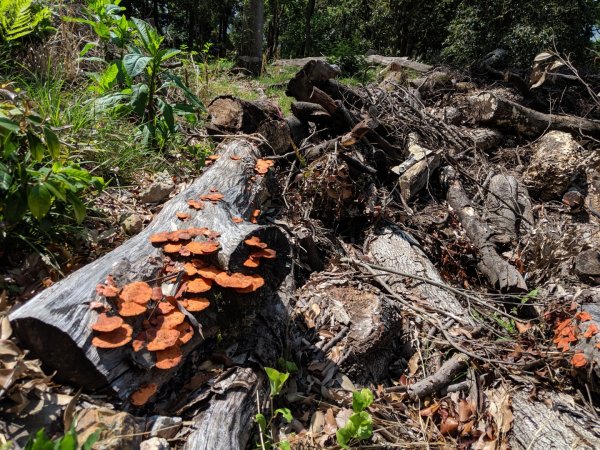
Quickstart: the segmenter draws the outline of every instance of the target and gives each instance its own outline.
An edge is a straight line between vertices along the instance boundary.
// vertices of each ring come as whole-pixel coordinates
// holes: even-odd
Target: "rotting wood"
[[[574,116],[555,115],[547,114],[528,108],[489,92],[484,92],[470,98],[474,119],[482,123],[512,130],[524,135],[538,136],[549,130],[556,130],[574,133],[582,135],[600,136],[600,123],[598,122]]]
[[[456,213],[468,237],[478,250],[480,258],[478,268],[486,277],[492,286],[503,292],[524,292],[528,289],[525,281],[517,269],[500,256],[494,247],[493,238],[494,233],[487,224],[483,222],[463,188],[459,180],[454,180],[448,189],[447,198],[448,203]]]
[[[162,251],[152,246],[148,238],[155,233],[179,229],[183,226],[175,214],[179,211],[189,211],[187,200],[209,193],[212,188],[217,190],[225,197],[214,205],[208,201],[203,210],[191,212],[191,218],[184,227],[206,227],[220,232],[221,248],[214,263],[231,271],[262,274],[267,283],[259,295],[277,288],[288,271],[289,242],[277,227],[256,225],[249,222],[236,223],[231,219],[236,216],[249,220],[267,197],[265,178],[256,174],[253,167],[261,154],[256,146],[244,140],[232,140],[221,146],[218,159],[203,175],[184,191],[166,204],[151,224],[141,233],[98,260],[80,269],[41,293],[10,314],[9,318],[21,343],[44,362],[47,368],[57,371],[58,378],[89,389],[109,388],[124,399],[139,386],[148,381],[160,384],[174,374],[173,370],[145,370],[137,366],[128,352],[122,349],[100,350],[90,344],[92,337],[91,325],[98,314],[90,308],[89,303],[97,299],[96,284],[103,283],[108,275],[113,275],[119,286],[129,282],[155,279],[163,267]],[[277,251],[276,259],[268,260],[260,268],[250,270],[242,267],[250,251],[243,241],[251,236],[257,236]],[[214,313],[208,312],[197,317],[206,330],[215,319]],[[197,332],[193,339],[182,348],[185,355],[202,342]],[[247,294],[242,301],[251,302],[255,294]]]
[[[518,450],[543,450],[554,449],[558,450],[575,448],[585,450],[591,450],[600,448],[600,426],[597,417],[590,412],[573,404],[573,398],[567,395],[547,392],[539,392],[536,399],[529,396],[524,392],[516,392],[512,399],[512,410],[514,418],[512,429],[510,433],[510,442],[513,449]]]

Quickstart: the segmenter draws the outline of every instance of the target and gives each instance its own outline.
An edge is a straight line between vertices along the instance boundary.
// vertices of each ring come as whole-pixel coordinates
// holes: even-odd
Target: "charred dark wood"
[[[556,130],[577,133],[583,135],[600,136],[600,123],[598,122],[574,116],[554,115],[542,113],[501,97],[490,92],[484,92],[470,99],[473,110],[473,118],[482,123],[509,129],[523,135],[538,136],[549,130]]]
[[[305,138],[306,139],[309,135],[309,131],[308,124],[304,122],[293,116],[285,117],[285,120],[290,130],[291,138],[295,145],[299,146]]]
[[[456,213],[468,237],[479,251],[480,261],[478,265],[479,270],[485,275],[491,285],[503,292],[522,292],[527,290],[527,285],[518,270],[499,255],[493,243],[493,231],[480,217],[459,181],[455,180],[451,185],[447,194],[448,203]]]
[[[291,106],[292,113],[300,120],[304,122],[312,122],[318,124],[325,124],[331,121],[331,115],[321,106],[317,104],[308,102],[294,102]]]
[[[267,285],[255,294],[245,297],[244,302],[258,301],[270,292],[277,289],[289,270],[288,264],[289,242],[277,227],[256,225],[249,222],[235,223],[232,219],[237,216],[248,220],[269,194],[266,189],[266,177],[255,175],[254,166],[261,153],[256,146],[244,140],[233,140],[221,146],[218,152],[220,158],[197,180],[183,192],[165,204],[162,210],[144,231],[96,261],[80,269],[41,293],[9,315],[9,319],[20,342],[43,362],[50,371],[56,370],[58,378],[91,390],[107,388],[126,400],[132,391],[149,380],[160,385],[174,375],[174,370],[159,370],[134,358],[133,353],[126,349],[102,350],[91,345],[92,335],[91,325],[96,321],[97,312],[90,308],[90,302],[103,299],[96,294],[96,284],[103,283],[108,275],[113,275],[118,285],[124,285],[130,282],[153,280],[161,275],[164,264],[162,250],[153,246],[148,240],[151,235],[160,232],[192,227],[206,227],[222,233],[219,241],[222,247],[213,262],[226,270],[260,273],[265,279]],[[251,236],[258,236],[277,252],[277,257],[252,272],[242,266],[250,253],[243,241]],[[208,202],[202,211],[189,210],[187,201],[209,193],[216,188],[225,197],[215,204]],[[218,317],[214,300],[213,305],[197,318],[205,330],[213,328]],[[185,356],[204,341],[197,332],[193,339],[181,348]],[[175,215],[180,211],[189,211],[191,218],[183,224]],[[227,319],[234,323],[235,317],[231,316]],[[229,292],[221,292],[225,298]]]

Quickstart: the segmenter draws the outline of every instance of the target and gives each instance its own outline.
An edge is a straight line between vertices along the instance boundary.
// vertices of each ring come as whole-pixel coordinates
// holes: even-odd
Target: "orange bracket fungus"
[[[92,345],[98,348],[107,349],[111,349],[124,346],[132,340],[132,335],[133,331],[132,327],[124,323],[122,326],[112,331],[105,333],[100,333],[92,339]]]
[[[262,249],[266,249],[269,245],[261,241],[261,239],[257,236],[252,236],[252,237],[244,241],[245,244],[252,247],[256,247]]]
[[[181,350],[179,346],[172,346],[172,347],[162,350],[156,352],[156,367],[159,369],[166,370],[171,369],[177,366],[182,360],[182,354]]]
[[[158,385],[154,383],[149,384],[145,385],[132,394],[130,398],[132,405],[137,406],[142,406],[147,403],[150,398],[155,395],[158,389]]]
[[[164,350],[177,344],[179,337],[180,332],[175,329],[167,328],[162,328],[157,330],[155,329],[150,329],[146,331],[146,335],[148,340],[147,349],[150,351],[155,351]]]
[[[145,305],[151,300],[153,291],[151,287],[145,282],[134,282],[125,286],[122,291],[120,295],[120,299],[124,302],[133,302],[141,305]]]
[[[115,330],[121,327],[124,323],[123,319],[117,316],[109,316],[103,313],[99,315],[96,322],[92,327],[93,331],[104,332],[110,332]]]

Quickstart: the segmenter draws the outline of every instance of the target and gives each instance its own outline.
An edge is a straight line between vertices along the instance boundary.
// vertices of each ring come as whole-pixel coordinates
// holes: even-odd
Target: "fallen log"
[[[290,315],[289,310],[291,300],[295,294],[295,284],[291,272],[274,294],[244,317],[223,343],[226,348],[229,344],[235,346],[236,352],[231,357],[237,360],[245,354],[244,366],[236,366],[226,370],[212,386],[200,388],[195,392],[185,396],[186,403],[194,405],[195,413],[192,426],[193,432],[187,437],[183,450],[242,450],[248,448],[255,428],[254,417],[259,412],[265,413],[270,407],[268,402],[269,394],[268,381],[262,368],[257,366],[275,367],[277,359],[285,352],[286,333]],[[176,411],[180,416],[182,411]]]
[[[512,399],[513,425],[510,435],[510,443],[512,448],[516,450],[528,450],[569,449],[573,448],[589,450],[600,448],[600,428],[597,416],[575,404],[571,396],[549,392],[539,392],[536,399],[530,398],[525,392],[517,392]]]
[[[534,219],[532,211],[532,206],[527,189],[514,177],[509,175],[499,174],[492,177],[488,190],[488,194],[486,198],[486,209],[488,212],[488,221],[495,232],[493,239],[497,244],[507,244],[511,242],[516,242],[522,231],[529,229],[534,223]]]
[[[294,102],[291,106],[292,113],[302,122],[312,122],[316,124],[321,124],[328,123],[331,119],[331,115],[321,106],[314,103],[306,102]]]
[[[447,315],[440,318],[452,317],[455,322],[464,326],[474,326],[475,322],[464,310],[461,304],[453,294],[443,287],[445,283],[436,269],[412,236],[396,228],[386,227],[369,238],[365,244],[365,252],[373,263],[405,274],[422,277],[431,281],[427,282],[375,269],[380,276],[395,293],[421,305],[426,309],[439,312]]]
[[[532,136],[538,136],[549,130],[556,130],[575,133],[585,136],[590,135],[596,137],[600,136],[600,123],[598,122],[574,116],[555,115],[547,114],[531,109],[501,97],[490,92],[483,92],[478,95],[470,98],[474,119],[482,123],[513,130],[520,134]]]
[[[427,72],[433,68],[433,66],[411,60],[407,57],[389,57],[378,55],[370,55],[365,58],[369,64],[388,65],[392,64],[419,72],[423,73]]]
[[[142,361],[127,347],[103,351],[91,345],[92,335],[91,326],[99,315],[89,304],[102,299],[96,292],[96,286],[112,275],[119,287],[134,281],[149,281],[161,276],[165,263],[162,250],[150,244],[149,237],[160,232],[196,227],[204,227],[220,232],[220,249],[212,264],[229,271],[262,274],[266,285],[257,294],[265,294],[277,289],[289,269],[288,264],[289,242],[277,227],[258,225],[248,222],[268,195],[265,176],[257,175],[254,168],[261,153],[256,146],[244,140],[233,140],[221,145],[218,151],[219,158],[203,175],[184,191],[164,205],[162,210],[144,231],[96,261],[82,268],[38,295],[11,313],[9,317],[15,333],[21,343],[43,362],[48,369],[57,371],[58,378],[91,390],[104,389],[115,392],[124,399],[139,386],[149,381],[160,385],[173,376],[175,369],[161,370],[153,367],[152,354],[149,361]],[[209,294],[211,307],[196,318],[205,330],[204,338],[217,331],[215,326],[222,321],[234,327],[243,310],[235,296],[222,291]],[[255,235],[277,252],[275,259],[263,260],[259,268],[249,270],[243,266],[251,251],[243,242]],[[188,200],[216,192],[223,196],[221,201],[207,202],[202,210],[190,210]],[[184,356],[202,343],[201,332],[196,332],[191,340],[181,348]],[[232,307],[226,308],[227,320],[218,312],[221,308],[214,299],[221,298]],[[179,212],[187,212],[190,216],[184,224],[175,215]],[[265,296],[251,294],[242,301],[246,303]]]
[[[448,203],[456,213],[468,237],[478,250],[480,257],[478,268],[485,276],[493,287],[503,292],[523,292],[527,290],[527,285],[518,270],[499,255],[494,246],[493,241],[494,232],[480,217],[459,181],[455,180],[450,186],[447,193],[447,199]]]
[[[282,119],[281,112],[277,106],[271,102],[266,100],[247,101],[233,96],[218,96],[208,105],[209,120],[212,127],[222,133],[235,133],[240,132],[249,134],[256,132],[260,125],[264,122],[269,120]]]

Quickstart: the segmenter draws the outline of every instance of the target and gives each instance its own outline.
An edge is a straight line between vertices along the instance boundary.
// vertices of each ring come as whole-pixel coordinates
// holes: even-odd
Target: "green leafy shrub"
[[[352,439],[365,440],[371,438],[373,434],[372,418],[366,410],[373,403],[374,399],[372,392],[365,388],[360,391],[353,392],[353,413],[343,427],[338,429],[336,433],[337,443],[343,448],[348,448]]]
[[[98,439],[99,434],[97,432],[93,434],[80,446],[78,444],[76,431],[73,425],[70,430],[63,436],[53,440],[48,437],[44,429],[40,429],[36,434],[30,437],[25,447],[25,450],[91,450],[92,447]]]
[[[343,76],[354,76],[366,70],[368,66],[363,55],[358,52],[355,46],[342,42],[335,46],[328,60],[329,63],[338,65],[342,72]]]
[[[0,220],[3,235],[18,226],[29,214],[39,221],[45,218],[52,209],[67,213],[80,223],[86,215],[86,208],[81,199],[83,193],[89,189],[101,189],[105,183],[101,178],[92,176],[89,172],[68,159],[68,154],[61,145],[58,137],[45,119],[35,112],[28,101],[23,95],[6,85],[0,85],[0,147],[1,151],[0,170]]]
[[[163,148],[177,131],[177,115],[185,118],[188,122],[195,123],[200,112],[204,111],[204,106],[198,97],[168,66],[168,61],[178,56],[182,51],[162,47],[164,39],[153,26],[138,18],[127,19],[122,13],[123,8],[119,6],[120,1],[97,0],[90,2],[87,10],[88,18],[68,18],[68,20],[89,24],[98,37],[103,46],[114,45],[119,51],[119,56],[111,60],[100,60],[108,66],[103,72],[90,74],[93,84],[89,89],[101,96],[93,103],[97,113],[108,112],[134,117],[139,124],[142,140],[145,146],[155,148]],[[98,44],[90,41],[81,51],[82,57]],[[111,54],[107,47],[104,54]],[[97,56],[89,59],[99,60]]]

